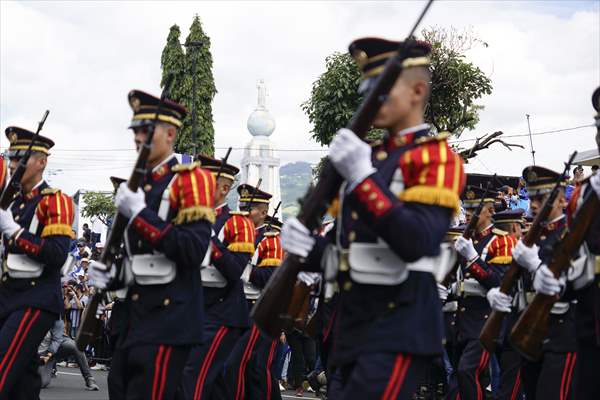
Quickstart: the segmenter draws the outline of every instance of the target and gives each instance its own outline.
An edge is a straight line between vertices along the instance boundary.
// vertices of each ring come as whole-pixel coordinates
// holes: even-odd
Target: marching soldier
[[[257,242],[257,248],[247,272],[248,281],[246,285],[250,293],[254,293],[252,289],[262,291],[275,269],[281,265],[283,258],[283,251],[280,239],[280,232],[282,224],[276,217],[267,216],[264,225],[258,231],[258,235],[262,237]],[[248,365],[246,375],[248,379],[248,399],[268,399],[272,400],[281,399],[278,381],[276,375],[275,360],[278,338],[271,340],[261,334],[256,341],[254,353]]]
[[[15,198],[9,210],[0,210],[0,228],[4,241],[3,268],[0,288],[0,399],[38,399],[41,386],[41,381],[37,369],[37,349],[44,336],[58,318],[63,308],[63,301],[60,281],[62,268],[67,258],[70,242],[73,237],[72,228],[74,210],[71,198],[57,189],[51,189],[42,177],[48,161],[49,151],[55,143],[47,137],[39,136],[34,141],[31,155],[21,182],[22,190]],[[5,130],[10,143],[8,151],[12,173],[34,137],[34,133],[18,127],[10,127]],[[0,177],[5,177],[6,173],[3,162]]]
[[[492,242],[498,242],[493,231],[493,218],[495,210],[495,199],[485,190],[478,187],[469,187],[464,194],[463,204],[469,221],[476,207],[483,201],[473,239],[469,239],[459,236],[455,242],[455,248],[462,257],[461,266],[457,272],[458,312],[457,317],[457,344],[459,356],[456,374],[459,392],[461,399],[474,399],[479,400],[485,398],[485,389],[489,382],[488,366],[490,354],[484,349],[479,341],[479,334],[491,310],[485,296],[488,290],[499,285],[501,277],[498,270],[492,267],[496,260],[489,259]]]
[[[251,328],[238,340],[226,364],[224,377],[226,386],[230,391],[228,398],[238,400],[247,399],[268,399],[278,395],[278,386],[269,388],[271,380],[267,383],[267,369],[257,365],[257,354],[265,347],[258,345],[263,339],[256,325],[252,324]],[[239,209],[247,211],[250,219],[255,227],[254,245],[257,250],[264,237],[266,226],[265,221],[268,216],[269,203],[272,195],[248,184],[241,184],[237,189],[239,196]],[[264,274],[254,272],[250,263],[243,274],[244,290],[248,307],[252,307],[260,295],[260,288],[256,286],[254,282],[259,283],[265,278]],[[269,266],[263,266],[270,269],[276,265],[269,259]],[[258,259],[254,251],[253,260]],[[272,389],[277,389],[276,393]]]
[[[500,368],[500,379],[497,391],[494,395],[496,399],[516,399],[522,394],[521,376],[521,358],[508,342],[508,334],[519,315],[518,308],[511,307],[511,298],[500,292],[498,286],[489,290],[486,296],[491,308],[504,312],[511,313],[501,334],[501,343],[496,351],[496,355]],[[524,209],[514,209],[496,213],[493,217],[494,224],[493,233],[497,236],[490,244],[488,254],[489,264],[503,275],[512,262],[512,251],[516,243],[521,237],[525,222],[523,218]]]
[[[204,287],[205,318],[205,342],[199,346],[195,346],[190,354],[183,376],[181,398],[194,400],[226,397],[222,373],[225,362],[232,351],[237,341],[250,325],[248,308],[241,278],[242,274],[254,252],[254,224],[248,217],[248,212],[242,211],[236,212],[229,209],[226,199],[239,168],[208,156],[200,155],[199,160],[203,167],[211,172],[217,180],[215,199],[217,218],[213,228],[215,235],[212,239],[212,249],[211,264],[202,270],[202,283]]]
[[[138,148],[143,144],[158,112],[158,121],[154,126],[154,135],[147,165],[148,171],[141,188],[132,193],[124,182],[120,186],[114,200],[120,213],[129,219],[124,241],[125,257],[123,264],[128,276],[133,277],[124,281],[110,279],[117,274],[116,266],[104,266],[97,262],[90,264],[90,277],[100,289],[105,289],[111,280],[111,290],[127,285],[128,289],[124,304],[127,314],[127,327],[118,336],[119,342],[114,353],[109,379],[119,383],[113,387],[122,389],[121,393],[111,393],[115,399],[173,399],[191,347],[202,343],[204,312],[203,295],[200,274],[201,263],[206,264],[211,233],[211,227],[215,220],[214,203],[215,180],[210,172],[200,168],[197,164],[183,165],[177,163],[173,150],[178,131],[186,114],[185,107],[168,100],[158,109],[159,99],[146,93],[134,90],[128,96],[133,113],[131,127]]]
[[[577,381],[575,399],[595,399],[600,398],[600,382],[597,378],[597,372],[600,367],[600,215],[597,214],[588,230],[582,252],[580,263],[583,264],[579,274],[575,273],[569,278],[573,282],[568,286],[575,291],[574,295],[577,300],[577,306],[575,312],[575,319],[577,338],[577,359],[575,370]],[[570,218],[576,218],[578,209],[587,195],[597,195],[600,199],[600,174],[595,174],[581,185],[577,187],[572,195],[568,209]],[[597,96],[600,96],[600,90],[596,90]],[[597,105],[600,109],[600,100]]]
[[[558,301],[552,309],[549,321],[548,334],[542,346],[543,354],[540,361],[534,362],[523,360],[521,370],[523,388],[528,399],[566,399],[575,398],[572,388],[574,367],[578,358],[574,317],[574,305],[567,301]],[[561,187],[545,226],[545,231],[536,245],[528,247],[519,240],[513,250],[513,259],[528,272],[523,280],[523,295],[527,302],[531,300],[534,290],[551,296],[561,293],[564,287],[564,281],[558,282],[547,267],[547,263],[551,260],[554,245],[558,242],[566,222],[564,210],[567,205],[565,195],[566,177],[561,183]],[[546,197],[552,190],[561,174],[539,166],[531,166],[524,169],[523,174],[531,203],[530,210],[534,216],[539,211]]]
[[[443,351],[443,323],[435,276],[441,272],[440,246],[454,213],[459,208],[459,196],[465,181],[462,159],[451,150],[444,135],[432,136],[428,125],[423,123],[423,112],[428,100],[430,76],[428,55],[431,49],[427,43],[417,42],[409,51],[405,69],[397,80],[375,118],[374,127],[387,129],[388,133],[381,144],[372,148],[347,129],[340,130],[330,145],[329,158],[345,181],[340,191],[340,210],[336,220],[337,242],[340,260],[336,278],[340,287],[334,336],[335,348],[328,361],[335,370],[328,382],[329,399],[411,399],[426,366]],[[402,43],[374,38],[358,39],[350,45],[350,52],[357,61],[365,79],[359,87],[367,91],[383,69],[383,65],[400,47]],[[285,250],[305,259],[304,269],[317,272],[321,270],[321,257],[328,240],[311,233],[296,219],[291,219],[282,230],[282,244]]]

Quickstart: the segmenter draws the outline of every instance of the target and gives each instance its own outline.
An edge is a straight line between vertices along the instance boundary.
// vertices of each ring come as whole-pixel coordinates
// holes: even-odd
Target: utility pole
[[[196,68],[198,55],[197,50],[204,44],[199,41],[192,41],[185,45],[188,50],[188,55],[191,55],[192,59],[192,159],[194,160],[196,156],[197,148],[197,128],[196,93],[197,89],[196,82]]]
[[[535,151],[533,146],[531,129],[530,126],[530,115],[528,114],[526,114],[528,127],[529,132],[529,136],[530,142],[531,152],[533,164],[534,166],[536,165],[535,158]]]

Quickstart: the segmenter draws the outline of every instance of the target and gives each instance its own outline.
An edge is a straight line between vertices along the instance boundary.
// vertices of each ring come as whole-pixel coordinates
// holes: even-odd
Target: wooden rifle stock
[[[287,312],[296,278],[301,266],[302,260],[297,255],[287,254],[281,266],[276,269],[258,299],[251,312],[251,316],[262,333],[272,338],[277,338],[283,327],[285,322],[291,318]],[[433,0],[429,0],[397,55],[388,59],[382,72],[378,77],[373,88],[367,95],[355,113],[347,128],[353,131],[359,138],[364,138],[385,99],[403,70],[403,62],[407,58],[409,46],[413,41],[412,36],[431,4]],[[329,205],[338,192],[343,180],[329,160],[325,158],[317,185],[308,193],[297,218],[311,231],[314,231],[319,225]]]
[[[552,296],[536,293],[533,300],[525,310],[513,328],[510,337],[510,341],[513,347],[527,359],[536,360],[542,355],[542,343],[547,334],[550,311],[560,296]],[[583,203],[576,216],[572,229],[565,227],[561,235],[561,239],[554,250],[552,260],[548,267],[557,279],[568,270],[572,256],[581,245],[593,218],[600,212],[600,202],[595,192],[591,190],[586,196]]]
[[[46,110],[41,120],[39,121],[37,130],[30,142],[27,149],[24,154],[19,160],[17,166],[8,183],[2,192],[0,199],[0,208],[7,210],[11,203],[13,202],[14,198],[21,189],[21,181],[26,169],[27,163],[33,151],[32,149],[33,145],[44,125],[47,117],[49,114],[49,110]]]
[[[540,211],[535,217],[533,222],[527,234],[522,240],[527,247],[532,247],[538,240],[542,234],[543,230],[543,225],[547,220],[552,209],[560,188],[560,184],[564,177],[568,172],[577,152],[574,152],[566,164],[562,175],[558,178],[552,191],[545,200]],[[482,345],[488,352],[493,353],[498,343],[503,321],[507,313],[500,311],[492,310],[482,329],[479,338]],[[509,294],[516,283],[520,276],[521,268],[513,259],[510,266],[503,276],[499,290],[505,294]]]
[[[308,313],[310,298],[310,293],[312,288],[302,281],[297,281],[293,288],[291,298],[284,319],[284,324],[282,328],[285,332],[290,332],[295,328],[302,330],[304,330]]]
[[[145,177],[147,161],[151,153],[154,131],[167,96],[174,76],[173,74],[169,74],[166,79],[164,87],[155,114],[153,122],[149,127],[145,142],[141,146],[133,171],[127,183],[127,187],[132,191],[136,191],[141,185]],[[96,314],[99,305],[105,294],[103,290],[97,290],[92,297],[84,310],[76,337],[76,343],[79,350],[84,351],[88,344],[92,342],[96,336],[101,323]],[[111,229],[107,238],[105,247],[100,257],[99,261],[109,269],[114,264],[120,254],[123,237],[129,221],[130,220],[117,211]]]

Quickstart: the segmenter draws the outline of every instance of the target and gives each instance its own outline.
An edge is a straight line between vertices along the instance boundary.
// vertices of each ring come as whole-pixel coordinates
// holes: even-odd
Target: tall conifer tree
[[[197,153],[202,153],[210,155],[214,154],[214,134],[212,110],[212,101],[216,92],[212,71],[212,56],[210,52],[210,38],[203,32],[199,16],[196,14],[193,21],[183,47],[180,42],[180,31],[177,25],[172,26],[161,58],[162,74],[162,86],[166,77],[169,72],[175,72],[175,77],[169,97],[185,105],[189,112],[179,133],[175,146],[176,152],[191,154],[193,150],[192,140],[193,90],[193,62],[196,57],[196,148]],[[190,43],[201,43],[201,46],[190,46]]]

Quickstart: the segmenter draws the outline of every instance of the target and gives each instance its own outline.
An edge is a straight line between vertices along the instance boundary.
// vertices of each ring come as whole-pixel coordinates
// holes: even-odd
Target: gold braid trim
[[[487,263],[498,264],[510,264],[512,261],[512,256],[497,256],[488,261]]]
[[[410,188],[400,193],[399,198],[401,201],[408,202],[413,202],[431,205],[436,205],[457,210],[459,209],[459,195],[450,189],[421,185]]]
[[[258,267],[276,267],[280,266],[282,262],[280,259],[276,258],[268,258],[263,260],[259,263]]]
[[[42,238],[50,236],[67,236],[72,239],[76,238],[75,237],[71,226],[66,224],[53,224],[47,225],[43,228],[41,235]]]
[[[255,248],[253,243],[249,242],[236,242],[228,245],[227,248],[230,251],[236,252],[249,253],[253,254],[255,252]]]
[[[216,216],[214,209],[209,207],[203,206],[194,206],[189,208],[181,209],[178,211],[177,215],[173,221],[175,225],[194,222],[200,220],[207,220],[212,224],[215,222]]]

